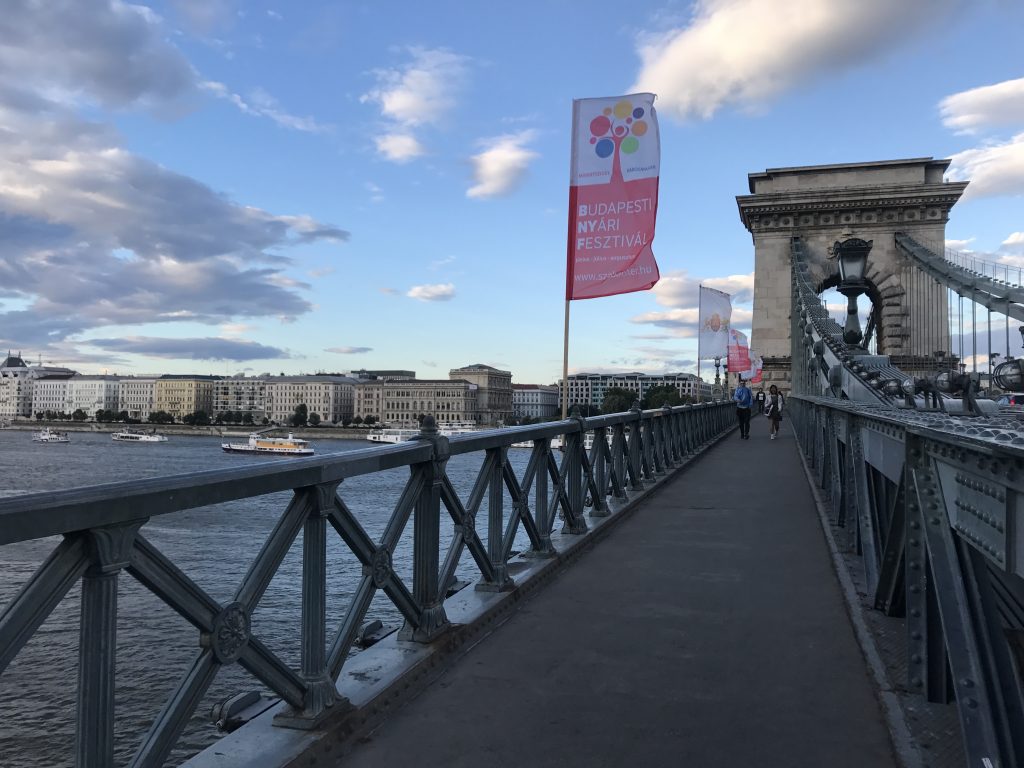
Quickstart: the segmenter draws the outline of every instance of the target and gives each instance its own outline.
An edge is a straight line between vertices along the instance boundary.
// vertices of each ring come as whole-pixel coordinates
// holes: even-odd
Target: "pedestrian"
[[[758,411],[760,415],[764,413],[766,398],[766,394],[762,386],[756,396],[756,400],[758,405]]]
[[[775,384],[770,386],[765,409],[765,413],[770,421],[770,437],[772,440],[776,439],[782,417],[784,402],[784,398]]]
[[[753,399],[751,391],[741,377],[739,383],[734,393],[733,398],[737,405],[737,416],[740,429],[740,433],[741,439],[749,439],[750,422]]]

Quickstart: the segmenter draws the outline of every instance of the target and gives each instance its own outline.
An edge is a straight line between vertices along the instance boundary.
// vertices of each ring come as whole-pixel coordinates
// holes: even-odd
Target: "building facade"
[[[67,391],[65,413],[72,414],[79,409],[92,419],[99,410],[118,411],[119,393],[119,377],[103,375],[76,375],[67,381]]]
[[[559,414],[559,387],[553,386],[526,384],[518,385],[513,383],[513,412],[516,417],[543,420],[551,419]]]
[[[154,410],[156,377],[125,377],[120,380],[118,399],[118,412],[126,412],[130,419],[146,421]]]
[[[254,424],[261,424],[269,418],[268,399],[268,389],[271,378],[266,376],[256,377],[237,376],[218,380],[214,386],[213,411],[214,417],[227,412],[238,413],[249,414]]]
[[[507,422],[513,414],[513,401],[512,374],[486,365],[476,364],[449,370],[450,380],[463,380],[475,385],[478,389],[479,424],[486,426],[500,426]]]
[[[386,381],[359,381],[356,390],[355,415],[365,420],[369,416],[393,427],[418,427],[420,415],[433,415],[439,425],[480,423],[480,415],[477,385],[465,381],[439,380]]]
[[[271,421],[280,424],[289,424],[300,404],[307,406],[307,417],[316,414],[323,423],[341,423],[354,416],[356,381],[347,377],[328,375],[274,377],[267,380],[267,415]]]
[[[22,418],[29,418],[36,412],[33,407],[33,400],[36,381],[44,378],[67,379],[76,374],[73,370],[61,367],[40,365],[34,366],[27,365],[20,355],[9,354],[0,367],[0,418],[10,420]]]
[[[712,385],[704,382],[692,373],[672,373],[653,375],[636,372],[611,374],[585,373],[570,375],[568,379],[568,403],[570,408],[574,405],[588,405],[600,408],[609,389],[617,388],[627,390],[634,394],[637,400],[641,400],[652,387],[669,385],[675,388],[682,398],[689,398],[695,402],[712,396]],[[564,396],[564,383],[559,383],[560,396]]]
[[[32,387],[32,404],[31,411],[34,416],[44,416],[48,413],[55,415],[65,414],[70,415],[68,408],[70,402],[68,394],[70,377],[58,377],[44,376],[34,380]]]
[[[180,422],[184,417],[200,411],[211,416],[213,409],[213,392],[215,383],[220,377],[201,375],[187,375],[165,374],[155,380],[154,391],[153,412],[164,411]]]

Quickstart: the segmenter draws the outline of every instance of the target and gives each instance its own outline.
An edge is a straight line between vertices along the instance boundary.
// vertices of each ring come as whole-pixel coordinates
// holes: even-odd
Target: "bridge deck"
[[[785,427],[779,440],[769,441],[765,420],[755,420],[749,442],[732,433],[522,607],[500,629],[473,649],[436,683],[394,715],[339,762],[346,766],[420,765],[471,766],[489,765],[684,766],[887,766],[896,764],[871,679],[853,634],[793,437]]]

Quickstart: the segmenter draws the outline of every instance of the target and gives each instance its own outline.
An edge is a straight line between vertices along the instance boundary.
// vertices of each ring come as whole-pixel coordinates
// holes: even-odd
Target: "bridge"
[[[308,459],[0,499],[0,545],[34,543],[41,563],[0,612],[0,699],[26,697],[38,672],[17,664],[29,644],[52,641],[44,623],[72,590],[79,590],[77,676],[70,701],[74,734],[63,762],[80,766],[239,766],[517,763],[524,758],[542,764],[956,765],[1007,768],[1024,764],[1024,443],[1019,414],[1002,411],[981,392],[982,378],[953,347],[950,302],[964,301],[1021,320],[1021,280],[952,257],[936,242],[960,187],[942,181],[943,161],[924,160],[753,173],[751,195],[737,200],[756,240],[755,338],[775,344],[768,375],[788,389],[783,441],[735,440],[733,407],[725,402],[580,418],[445,439],[427,421],[417,441]],[[155,541],[166,517],[264,498],[283,499],[275,525],[236,583],[199,585],[184,562],[175,562]],[[143,657],[142,674],[164,682],[163,649],[124,647],[118,613],[128,581],[187,624],[194,649],[155,716],[137,727],[119,727],[128,713],[116,703],[124,657]],[[287,602],[302,608],[284,642],[264,637],[260,619],[274,578],[288,572],[290,552],[299,557]],[[376,498],[385,522],[372,531],[347,490],[356,479],[397,471],[404,477],[395,496]],[[227,735],[193,755],[178,745],[207,718],[203,706],[217,679],[230,679],[235,696],[219,701],[214,714]],[[1024,381],[1020,360],[1003,359],[986,383],[1017,392]],[[820,297],[832,285],[851,300],[845,326],[833,320]],[[367,622],[381,599],[402,625],[392,633]],[[355,574],[340,610],[330,588],[341,569]],[[469,483],[454,483],[451,468],[459,457],[476,457]],[[871,297],[873,321],[861,332],[855,301]],[[527,458],[511,461],[510,445],[532,441]],[[31,744],[0,725],[0,740]],[[788,280],[782,312],[779,274]]]

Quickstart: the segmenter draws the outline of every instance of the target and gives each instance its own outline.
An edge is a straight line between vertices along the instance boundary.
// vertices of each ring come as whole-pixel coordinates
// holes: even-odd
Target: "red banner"
[[[729,330],[730,338],[728,348],[728,368],[730,373],[737,373],[743,376],[747,375],[751,366],[749,354],[749,348],[746,335],[742,332],[731,329]]]
[[[569,223],[567,253],[566,300],[587,299],[649,289],[658,282],[660,275],[651,247],[655,232],[660,162],[660,141],[653,95],[645,93],[611,98],[574,100]]]

